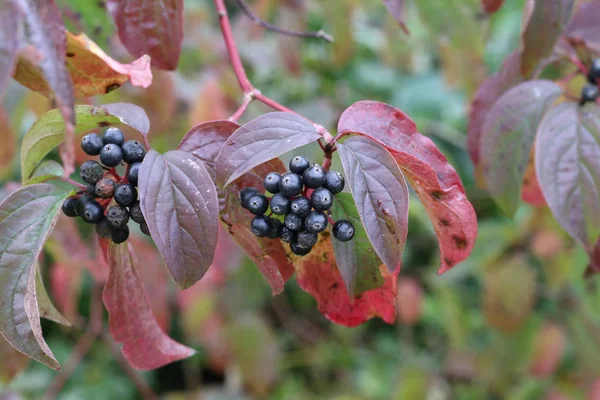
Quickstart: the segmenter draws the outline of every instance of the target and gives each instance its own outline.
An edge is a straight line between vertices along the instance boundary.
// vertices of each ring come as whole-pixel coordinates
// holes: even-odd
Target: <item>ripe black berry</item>
[[[137,141],[133,140],[128,140],[130,141],[125,142],[122,146],[123,159],[126,163],[131,164],[143,161],[146,152],[143,146]]]
[[[296,241],[300,246],[305,247],[311,248],[312,247],[317,243],[318,238],[318,234],[315,233],[307,230],[305,230],[298,233]]]
[[[280,192],[279,185],[282,178],[280,174],[276,172],[271,172],[265,177],[264,182],[264,186],[267,191],[274,194]]]
[[[312,249],[311,247],[304,247],[297,243],[292,243],[290,246],[292,251],[295,255],[302,256],[309,254]]]
[[[129,214],[126,208],[119,205],[114,205],[109,208],[107,212],[106,217],[111,226],[115,228],[120,228],[126,226],[129,220]]]
[[[103,138],[103,142],[105,145],[108,144],[114,144],[120,147],[121,146],[123,145],[125,138],[123,133],[119,128],[113,127],[109,127],[106,131]]]
[[[115,188],[115,183],[113,179],[106,177],[99,180],[94,187],[94,192],[95,196],[104,199],[108,199],[114,196]]]
[[[140,223],[140,228],[141,232],[148,236],[151,236],[151,234],[149,230],[149,228],[146,222],[142,222],[144,223]]]
[[[305,157],[301,156],[295,156],[290,160],[289,167],[290,171],[297,174],[302,175],[306,169],[310,167],[310,163]]]
[[[112,241],[116,244],[119,244],[124,242],[128,239],[129,235],[129,229],[128,225],[118,229],[114,229],[111,236]]]
[[[593,60],[593,61],[588,71],[588,73],[587,77],[589,82],[593,84],[596,84],[598,79],[600,78],[600,58]]]
[[[128,170],[127,174],[127,178],[128,182],[137,187],[138,183],[139,170],[141,166],[141,163],[133,163],[135,164],[131,164]]]
[[[271,239],[275,239],[279,237],[279,232],[282,226],[283,225],[281,221],[275,218],[270,218],[269,220],[270,226],[270,230],[267,236]]]
[[[101,221],[96,224],[95,229],[97,234],[102,238],[108,238],[112,236],[113,229],[109,222],[106,218],[102,218]]]
[[[83,211],[82,209],[81,217],[85,222],[90,223],[97,223],[101,221],[104,216],[104,210],[100,204],[93,200],[83,206]]]
[[[131,219],[135,222],[141,224],[145,223],[145,219],[142,213],[139,201],[137,202],[136,202],[130,207],[129,211]]]
[[[599,87],[593,84],[586,84],[582,89],[581,94],[580,105],[583,105],[588,102],[595,102],[599,95]]]
[[[325,172],[321,165],[316,164],[306,169],[303,174],[303,178],[305,186],[309,188],[315,189],[321,187],[325,181]]]
[[[327,227],[328,221],[326,214],[320,211],[313,211],[306,217],[305,221],[306,229],[314,233],[319,233],[324,231]]]
[[[279,236],[283,242],[288,243],[292,243],[296,241],[296,232],[292,230],[290,230],[287,226],[283,225],[280,229]]]
[[[299,195],[303,188],[303,181],[301,176],[297,174],[293,173],[285,173],[282,177],[280,184],[280,191],[282,195],[289,197],[293,197]]]
[[[334,195],[339,193],[343,191],[345,184],[345,180],[343,176],[339,172],[335,171],[328,171],[325,176],[325,181],[323,187],[327,189]]]
[[[318,188],[312,193],[311,198],[311,203],[314,208],[319,211],[325,211],[332,207],[333,201],[333,195],[328,189],[322,188]]]
[[[347,220],[338,220],[333,227],[333,236],[337,239],[344,242],[351,240],[354,237],[355,231],[353,224]]]
[[[104,171],[101,165],[97,162],[92,160],[88,160],[83,163],[80,168],[81,176],[84,182],[89,184],[94,185],[103,177]]]
[[[91,197],[86,195],[82,195],[77,201],[75,204],[75,209],[78,216],[82,217],[86,205],[94,201]]]
[[[120,164],[123,159],[123,155],[122,151],[120,147],[114,144],[107,144],[101,149],[100,156],[100,160],[105,166],[110,167],[115,167]]]
[[[117,203],[122,206],[126,207],[132,205],[137,199],[137,191],[133,185],[124,183],[117,186],[114,192],[114,198]]]
[[[302,217],[305,217],[311,212],[312,208],[310,200],[304,196],[299,196],[291,201],[290,205],[290,209],[292,213],[296,214]]]
[[[254,217],[251,223],[251,229],[253,234],[259,237],[266,237],[270,233],[271,227],[270,222],[268,218],[262,215],[257,215],[259,216]]]
[[[247,209],[248,207],[248,202],[249,200],[253,195],[258,193],[258,190],[254,188],[250,187],[246,188],[244,188],[240,193],[240,197],[241,205],[242,207]]]
[[[287,197],[281,194],[276,194],[271,198],[270,205],[271,209],[275,215],[284,215],[288,213],[290,209],[290,202]]]
[[[286,227],[293,231],[299,231],[303,229],[303,218],[298,215],[290,213],[285,216],[284,221]]]
[[[86,154],[91,156],[95,156],[99,155],[101,150],[103,146],[103,142],[99,135],[91,133],[84,136],[81,141],[81,146],[83,150]]]
[[[88,184],[85,191],[86,195],[91,196],[89,197],[95,198],[97,197],[95,193],[95,185],[92,185]]]
[[[269,206],[269,202],[266,196],[258,193],[253,195],[249,198],[248,203],[247,209],[252,213],[256,215],[263,215],[267,210]]]
[[[64,214],[68,217],[76,217],[77,215],[76,207],[78,200],[75,198],[68,198],[63,202],[62,206],[62,210]]]

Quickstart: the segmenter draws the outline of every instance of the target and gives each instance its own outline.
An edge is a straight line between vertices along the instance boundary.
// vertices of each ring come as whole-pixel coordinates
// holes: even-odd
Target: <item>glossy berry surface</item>
[[[595,102],[599,95],[600,91],[598,87],[598,86],[591,84],[586,84],[582,89],[581,94],[580,105],[583,105],[588,102]]]
[[[289,212],[290,208],[290,202],[288,198],[281,194],[275,194],[270,201],[270,207],[274,214],[279,215],[285,215]]]
[[[141,163],[133,163],[129,168],[127,172],[127,176],[126,177],[128,182],[135,186],[139,185],[138,184],[139,171],[141,166]]]
[[[295,242],[296,238],[296,232],[292,230],[290,230],[287,226],[283,225],[280,229],[279,234],[279,236],[283,242],[288,243],[290,243]]]
[[[101,163],[108,167],[115,167],[120,164],[123,159],[123,155],[122,151],[120,147],[114,144],[106,144],[101,150],[100,155],[100,159]]]
[[[318,239],[318,234],[315,233],[307,230],[306,230],[299,232],[297,235],[296,241],[300,246],[305,247],[312,247],[317,243]]]
[[[325,179],[323,187],[327,189],[334,195],[342,192],[345,186],[345,180],[343,176],[339,172],[335,171],[328,171],[325,175]]]
[[[345,242],[350,240],[354,237],[355,231],[354,227],[352,223],[346,220],[338,220],[334,225],[332,230],[333,232],[333,236],[338,240]]]
[[[308,254],[309,254],[312,249],[311,247],[306,247],[302,246],[297,243],[293,243],[289,246],[294,254],[300,256],[304,256]]]
[[[333,201],[333,195],[328,189],[322,188],[318,188],[312,193],[311,198],[311,203],[314,208],[319,211],[325,211],[331,208]]]
[[[99,180],[94,187],[94,193],[96,197],[104,199],[110,199],[114,194],[116,185],[113,179],[107,177]]]
[[[248,207],[248,201],[253,195],[258,193],[258,190],[254,188],[244,188],[240,193],[240,200],[242,207],[247,209]]]
[[[118,229],[114,229],[112,233],[111,238],[114,243],[119,244],[124,242],[128,239],[129,235],[129,230],[128,226],[124,226],[124,227]]]
[[[108,220],[104,218],[96,224],[95,229],[97,234],[102,238],[109,238],[112,236],[113,228],[110,224]]]
[[[298,231],[302,230],[304,225],[302,217],[299,216],[295,214],[290,213],[285,216],[284,223],[287,228],[293,231]]]
[[[104,211],[101,205],[97,201],[92,200],[85,204],[83,207],[81,215],[80,215],[83,220],[88,223],[95,223],[99,222],[103,219],[104,215]]]
[[[124,183],[117,186],[114,192],[114,198],[117,203],[122,206],[127,207],[133,204],[137,199],[137,190],[133,185]]]
[[[99,155],[101,150],[103,146],[103,141],[101,137],[95,133],[91,133],[84,136],[81,141],[81,146],[83,150],[86,154],[91,156],[95,156]]]
[[[142,212],[139,201],[137,202],[136,202],[130,207],[129,211],[131,219],[135,222],[140,224],[145,223],[145,220],[143,215]]]
[[[267,210],[269,206],[269,202],[266,196],[258,193],[253,195],[249,198],[248,203],[247,209],[255,215],[263,215]]]
[[[303,181],[301,176],[297,174],[293,173],[287,173],[282,176],[280,184],[280,193],[285,196],[290,197],[297,196],[302,191],[303,187]]]
[[[280,191],[279,186],[279,185],[281,181],[281,174],[280,174],[276,172],[272,172],[268,174],[267,175],[264,180],[264,188],[269,192],[275,194],[279,192]]]
[[[62,210],[65,215],[69,217],[76,217],[77,215],[76,206],[78,202],[79,201],[75,198],[68,198],[63,202],[62,206]]]
[[[94,185],[103,177],[104,171],[101,165],[97,162],[92,160],[88,160],[83,163],[80,168],[81,177],[83,181],[89,184]]]
[[[106,217],[111,226],[115,228],[120,228],[126,226],[129,220],[129,214],[128,210],[124,207],[118,205],[114,205],[109,208],[107,212]]]
[[[300,216],[305,217],[311,212],[312,208],[310,200],[304,196],[299,196],[293,200],[290,204],[290,210],[291,212]]]
[[[122,146],[123,159],[127,164],[131,164],[139,162],[142,162],[145,156],[146,152],[143,146],[138,141],[130,140],[125,142]]]
[[[305,223],[306,229],[314,233],[318,233],[323,232],[326,228],[328,224],[328,220],[326,214],[320,211],[313,211],[305,218]]]
[[[323,166],[318,165],[314,165],[305,170],[303,174],[303,180],[306,187],[314,189],[319,188],[324,184],[325,180],[325,172],[322,167]]]
[[[78,216],[82,217],[84,210],[85,206],[91,202],[94,201],[91,197],[86,195],[82,195],[77,201],[75,205],[75,209]]]
[[[108,144],[114,144],[118,146],[122,146],[125,140],[124,134],[123,133],[119,128],[113,127],[109,127],[105,132],[103,138],[103,142],[105,145]]]
[[[301,175],[305,172],[304,171],[310,167],[310,162],[305,157],[301,156],[294,156],[290,161],[289,166],[289,170],[293,173],[295,173]]]
[[[598,59],[594,59],[588,71],[588,73],[587,77],[589,82],[593,84],[596,84],[600,78],[600,58]]]
[[[265,237],[270,234],[271,227],[270,222],[268,218],[262,215],[258,215],[252,220],[251,225],[251,229],[254,235],[261,237]]]

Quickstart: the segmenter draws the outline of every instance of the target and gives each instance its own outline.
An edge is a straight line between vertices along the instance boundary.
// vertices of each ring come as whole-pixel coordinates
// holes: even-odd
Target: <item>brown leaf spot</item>
[[[452,266],[453,264],[453,260],[447,257],[445,259],[444,257],[444,262],[445,262],[447,266]]]
[[[443,196],[443,192],[441,191],[436,191],[438,190],[430,192],[431,197],[435,199],[436,200],[441,200],[442,196]]]
[[[69,52],[68,53],[67,51],[66,56],[70,58],[75,57],[75,53]]]
[[[467,238],[456,236],[452,236],[452,240],[453,240],[455,244],[458,249],[462,249],[466,248],[468,243],[466,239]]]
[[[118,83],[112,83],[106,87],[105,93],[108,93],[119,88],[120,86],[120,84]]]
[[[441,219],[440,221],[440,225],[446,227],[450,226],[450,222],[446,219]]]
[[[334,282],[330,287],[329,289],[332,290],[336,290],[338,287],[339,286],[337,282]]]
[[[97,124],[99,127],[106,127],[112,125],[107,121],[101,121],[97,122]]]

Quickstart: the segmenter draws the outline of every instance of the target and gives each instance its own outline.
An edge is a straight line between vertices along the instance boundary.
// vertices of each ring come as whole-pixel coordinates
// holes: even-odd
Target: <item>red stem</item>
[[[327,153],[324,159],[323,166],[324,171],[329,171],[332,161],[331,155]]]
[[[331,226],[335,225],[335,222],[330,215],[327,216],[329,224],[333,225]]]
[[[86,189],[88,188],[84,185],[70,178],[62,177],[58,178],[57,178],[76,187],[80,189]]]
[[[238,121],[245,112],[250,104],[254,100],[254,96],[251,94],[245,94],[243,102],[239,109],[228,119],[233,122],[238,122]]]

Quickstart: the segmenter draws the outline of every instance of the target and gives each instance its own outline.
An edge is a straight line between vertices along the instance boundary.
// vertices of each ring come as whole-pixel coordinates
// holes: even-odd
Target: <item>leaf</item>
[[[12,75],[17,57],[18,48],[23,34],[22,25],[23,15],[13,1],[3,1],[0,5],[0,100],[2,99],[7,85]]]
[[[43,338],[39,318],[39,312],[35,286],[36,274],[35,263],[58,218],[61,205],[69,193],[52,185],[44,184],[37,184],[20,189],[8,196],[0,205],[0,332],[11,345],[24,354],[54,369],[59,369],[59,365]]]
[[[536,173],[545,198],[554,216],[559,223],[570,235],[581,243],[587,251],[591,250],[600,236],[600,110],[596,104],[589,104],[581,108],[575,102],[563,102],[549,111],[539,127],[535,148],[536,156]]]
[[[61,263],[54,263],[50,270],[50,279],[52,291],[57,307],[67,320],[77,321],[78,314],[79,297],[81,290],[83,274],[82,268],[71,264]]]
[[[562,93],[562,88],[553,82],[544,80],[534,80],[525,82],[514,87],[502,95],[487,114],[483,127],[482,133],[480,155],[481,164],[488,189],[493,197],[507,216],[513,217],[520,203],[523,181],[537,129],[543,117],[554,102]]]
[[[526,7],[526,12],[524,28],[522,35],[521,71],[524,76],[531,76],[542,62],[550,57],[558,40],[569,21],[575,4],[575,0],[528,0]]]
[[[109,330],[114,340],[123,345],[121,351],[128,362],[135,368],[141,370],[148,370],[158,368],[167,364],[192,356],[195,351],[172,340],[160,328],[151,310],[147,295],[144,290],[131,249],[126,244],[116,245],[111,241],[108,252],[110,268],[110,274],[102,295],[104,304],[109,314]]]
[[[175,70],[179,60],[183,35],[183,17],[184,7],[183,0],[107,0],[107,9],[115,21],[120,39],[127,49],[133,56],[138,57],[148,54],[152,59],[152,65],[160,69]]]
[[[377,255],[364,229],[357,210],[355,202],[350,193],[339,193],[336,197],[331,209],[332,217],[335,221],[342,219],[348,220],[354,225],[355,231],[354,239],[346,242],[342,242],[337,240],[332,240],[332,244],[338,269],[342,277],[349,295],[352,298],[366,291],[380,287],[384,282],[383,278],[380,272],[381,260]]]
[[[406,0],[383,0],[385,5],[389,12],[396,20],[404,32],[407,36],[410,33],[406,25],[404,20],[405,14]]]
[[[586,45],[598,51],[600,48],[600,25],[597,23],[600,18],[600,0],[593,0],[591,1],[580,4],[577,11],[568,25],[565,29],[563,36],[567,38],[578,39],[584,40]],[[558,47],[564,47],[564,43],[559,42]]]
[[[283,112],[275,112],[265,114],[247,123],[234,132],[227,140],[216,160],[217,172],[217,183],[219,187],[224,187],[259,165],[292,150],[320,139],[320,135],[309,121],[297,115]]]
[[[536,175],[535,166],[535,153],[533,148],[532,148],[527,167],[526,167],[521,195],[522,200],[530,204],[538,207],[547,205]]]
[[[37,266],[32,267],[36,269],[36,279],[35,286],[36,294],[40,316],[41,317],[66,326],[71,326],[70,322],[57,310],[49,296],[41,276],[41,272],[39,269],[39,263],[36,262]]]
[[[303,257],[292,256],[297,274],[297,281],[300,287],[314,297],[318,304],[318,308],[330,321],[350,327],[357,326],[374,317],[380,317],[387,323],[391,324],[395,321],[396,313],[396,302],[397,288],[396,283],[398,270],[393,273],[389,273],[387,268],[383,267],[379,270],[384,279],[384,284],[379,288],[367,291],[359,295],[352,301],[348,295],[345,284],[332,256],[333,250],[329,232],[320,233],[319,241],[308,255]]]
[[[283,292],[285,282],[294,274],[294,267],[289,259],[281,241],[256,237],[249,228],[254,215],[242,208],[239,197],[241,190],[247,187],[260,187],[264,181],[265,176],[270,172],[285,172],[285,167],[278,157],[258,166],[251,171],[243,175],[232,184],[224,189],[221,200],[221,211],[220,216],[222,221],[226,226],[228,232],[240,247],[253,261],[271,286],[273,295]]]
[[[38,183],[42,183],[55,178],[62,176],[64,171],[62,166],[57,162],[53,160],[46,160],[41,163],[36,168],[31,175],[31,177],[22,184],[25,186]]]
[[[502,6],[504,4],[504,0],[481,0],[482,7],[485,12],[490,14],[495,12],[499,10]]]
[[[65,135],[65,124],[57,109],[46,112],[37,120],[23,138],[21,145],[21,162],[22,180],[25,181],[30,178],[36,168],[47,154],[63,142]],[[130,126],[145,135],[149,129],[149,122],[143,110],[135,105],[126,103],[116,103],[101,106],[75,105],[75,113],[77,117],[77,122],[75,126],[75,134],[81,134],[99,127],[106,127],[123,123]]]
[[[150,56],[144,56],[129,64],[122,64],[108,56],[101,48],[84,34],[76,35],[67,32],[66,60],[68,72],[73,82],[75,97],[89,97],[107,93],[118,88],[130,79],[132,85],[147,88],[152,82],[152,72],[150,68]],[[14,76],[15,80],[32,90],[48,96],[51,94],[51,90],[43,75],[43,71],[37,66],[36,54],[34,48],[25,48],[21,50]]]
[[[0,106],[0,141],[2,144],[0,147],[0,179],[11,170],[16,154],[17,140],[10,123],[10,119],[5,109]],[[1,96],[1,87],[0,89],[0,98]]]
[[[376,252],[391,273],[396,271],[401,263],[401,257],[408,231],[408,190],[404,177],[392,156],[380,145],[374,141],[363,137],[354,137],[347,140],[342,144],[337,144],[338,150],[349,186],[356,203],[360,218],[371,243]]]
[[[177,149],[187,151],[204,162],[211,175],[216,176],[215,167],[215,161],[225,142],[240,126],[236,123],[226,120],[218,120],[200,123],[191,128],[182,139]]]
[[[215,186],[204,164],[187,152],[176,150],[161,155],[152,149],[146,156],[140,169],[139,184],[140,204],[150,231],[160,253],[176,281],[184,289],[190,287],[204,276],[213,259],[217,240],[219,203]]]
[[[30,360],[23,353],[16,351],[0,334],[0,358],[3,362],[0,365],[0,383],[4,384],[8,383],[23,370],[24,370]],[[2,395],[6,395],[5,390]],[[15,400],[19,398],[17,396]]]

